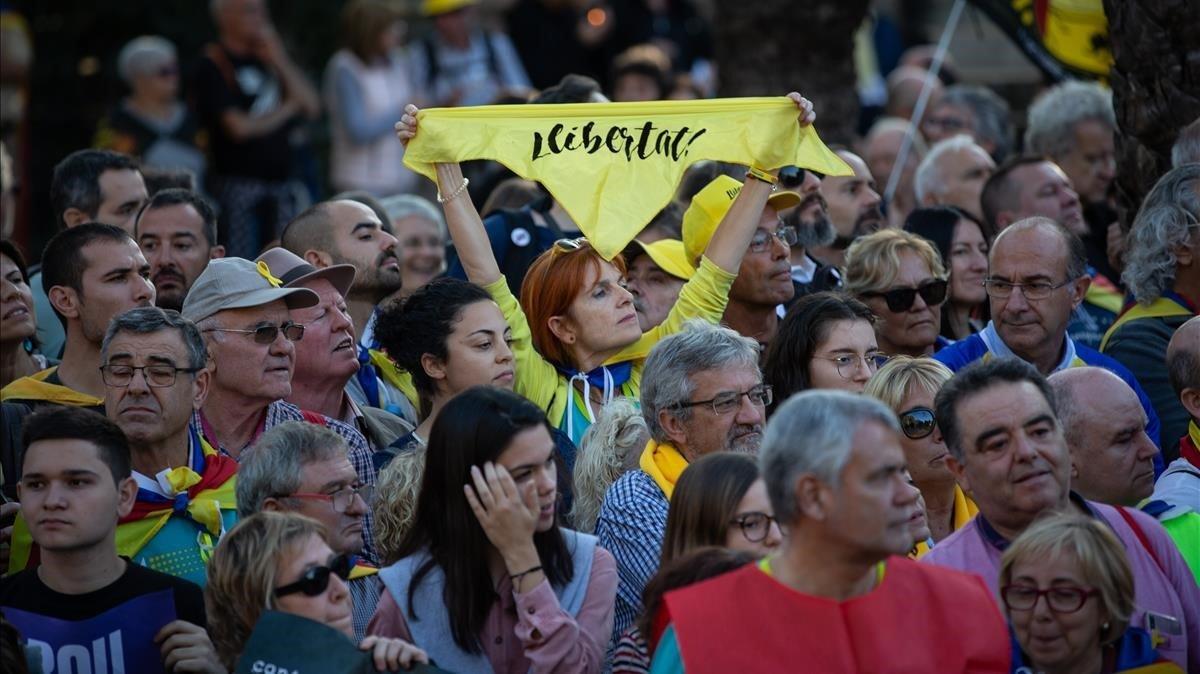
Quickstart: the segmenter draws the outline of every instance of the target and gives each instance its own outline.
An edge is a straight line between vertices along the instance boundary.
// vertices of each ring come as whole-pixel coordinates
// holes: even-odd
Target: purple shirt
[[[1106,522],[1122,542],[1126,550],[1135,581],[1135,608],[1129,624],[1147,629],[1146,611],[1173,617],[1179,621],[1181,634],[1161,634],[1167,640],[1157,647],[1160,654],[1176,663],[1186,671],[1200,672],[1200,591],[1183,558],[1161,525],[1150,516],[1135,509],[1126,509],[1137,523],[1154,552],[1148,550],[1122,516],[1112,506],[1073,498],[1071,503],[1087,507],[1092,515]],[[1008,543],[995,532],[980,513],[971,524],[958,530],[937,544],[920,561],[978,574],[984,579],[998,602],[998,580],[1001,556]]]

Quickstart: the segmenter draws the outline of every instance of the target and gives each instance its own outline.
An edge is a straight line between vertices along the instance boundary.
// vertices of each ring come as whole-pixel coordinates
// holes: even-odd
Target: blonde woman
[[[920,491],[924,500],[931,540],[918,544],[913,554],[919,558],[934,544],[967,524],[977,512],[975,504],[959,487],[945,463],[949,453],[938,426],[934,410],[934,399],[938,391],[954,375],[947,367],[933,359],[896,356],[881,368],[867,384],[864,393],[880,400],[898,415],[902,432],[901,443],[913,483]]]
[[[262,512],[244,519],[221,539],[211,558],[205,596],[209,633],[223,663],[232,672],[262,612],[269,610],[287,612],[325,624],[353,639],[352,609],[349,591],[345,582],[354,572],[348,557],[334,554],[327,543],[324,526],[308,517],[288,513]],[[359,642],[359,648],[372,653],[377,671],[393,671],[429,661],[426,653],[404,640],[370,636]]]
[[[588,533],[593,533],[607,489],[625,472],[637,467],[637,462],[649,439],[649,431],[636,403],[626,398],[617,398],[600,412],[596,422],[584,433],[573,471],[574,498],[570,518],[576,530]]]
[[[1150,633],[1129,623],[1135,608],[1134,578],[1122,544],[1105,523],[1098,519],[1076,515],[1055,515],[1031,525],[1010,545],[1001,558],[999,581],[1001,599],[1015,639],[1012,672],[1096,672],[1183,673],[1181,667],[1159,656]]]
[[[378,475],[372,507],[374,518],[376,549],[382,566],[391,565],[400,559],[399,550],[415,519],[416,505],[425,464],[425,447],[418,447],[410,451],[400,452],[390,459]]]

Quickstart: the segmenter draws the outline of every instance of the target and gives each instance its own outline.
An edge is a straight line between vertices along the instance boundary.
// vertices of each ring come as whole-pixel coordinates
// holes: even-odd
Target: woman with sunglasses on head
[[[841,293],[822,292],[803,297],[790,308],[782,320],[776,337],[769,347],[763,367],[764,383],[772,386],[774,403],[770,410],[794,394],[809,389],[835,389],[860,393],[887,357],[878,347],[873,323],[875,319],[870,310],[862,303]]]
[[[1143,628],[1129,624],[1135,609],[1134,575],[1122,544],[1109,527],[1096,518],[1073,515],[1052,515],[1028,527],[1004,552],[1000,562],[999,580],[1001,603],[1008,619],[1013,639],[1012,673],[1036,672],[1054,674],[1136,672],[1140,674],[1182,674],[1182,669],[1156,652],[1155,638]]]
[[[902,433],[901,444],[913,483],[922,493],[931,540],[917,543],[913,557],[923,556],[936,543],[968,523],[978,511],[974,502],[966,496],[945,464],[949,451],[938,428],[934,411],[934,399],[938,391],[954,374],[943,365],[931,359],[896,356],[884,365],[867,384],[864,393],[880,400],[899,416]]]
[[[261,512],[242,520],[222,538],[212,555],[205,595],[209,634],[224,666],[233,671],[256,624],[264,611],[272,610],[294,614],[323,624],[353,638],[351,598],[345,581],[349,578],[352,562],[348,556],[334,554],[327,543],[324,525],[303,516],[289,513]],[[390,672],[430,661],[424,651],[403,640],[368,636],[359,643],[359,649],[371,652],[376,670]]]
[[[514,390],[535,402],[576,446],[595,417],[595,410],[619,395],[638,399],[642,364],[651,347],[662,337],[678,331],[686,320],[700,318],[715,324],[722,320],[731,287],[777,179],[772,173],[750,171],[740,192],[706,248],[697,271],[680,292],[680,298],[664,323],[643,335],[629,292],[621,285],[625,265],[620,257],[605,261],[585,239],[562,240],[540,255],[529,268],[522,285],[519,304],[508,288],[493,253],[486,231],[466,191],[468,185],[458,164],[440,164],[436,167],[441,200],[453,242],[468,279],[489,291],[501,309],[513,332],[513,349],[517,365]],[[401,142],[408,143],[418,132],[418,109],[410,104],[396,127]],[[810,125],[815,118],[811,103],[794,92],[788,95],[798,108],[800,125]]]
[[[558,464],[547,418],[538,407],[515,393],[493,387],[474,387],[458,395],[443,408],[431,432],[414,521],[398,551],[398,561],[379,572],[386,589],[367,631],[372,634],[398,636],[421,646],[439,666],[454,672],[600,672],[611,628],[617,581],[615,559],[590,536],[562,528],[557,520]]]
[[[943,261],[949,265],[949,296],[941,311],[941,337],[955,341],[984,329],[987,294],[982,282],[987,275],[989,246],[983,224],[975,216],[951,205],[918,209],[910,213],[904,224],[904,230],[925,238],[936,247]]]
[[[941,336],[941,305],[945,301],[949,286],[940,255],[928,241],[914,234],[894,229],[884,229],[856,239],[845,252],[845,291],[867,304],[876,317],[875,328],[880,348],[890,355],[927,356],[950,342]]]

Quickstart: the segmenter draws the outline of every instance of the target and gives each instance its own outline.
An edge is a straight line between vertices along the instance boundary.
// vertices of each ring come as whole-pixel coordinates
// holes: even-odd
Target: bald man
[[[1171,383],[1190,419],[1187,433],[1181,438],[1179,446],[1180,457],[1169,464],[1156,485],[1153,498],[1178,506],[1184,506],[1200,514],[1200,317],[1193,317],[1176,330],[1169,343],[1166,356],[1166,364]]]
[[[1159,451],[1146,432],[1148,418],[1135,392],[1119,377],[1105,369],[1097,367],[1078,367],[1057,371],[1048,378],[1056,394],[1059,418],[1070,453],[1072,466],[1070,484],[1073,489],[1087,499],[1116,506],[1135,507],[1153,492],[1155,483],[1153,458]]]

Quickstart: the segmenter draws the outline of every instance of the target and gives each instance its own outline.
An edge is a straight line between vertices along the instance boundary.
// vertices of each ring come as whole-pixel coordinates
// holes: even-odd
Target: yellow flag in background
[[[435,181],[434,163],[486,159],[498,161],[523,178],[540,182],[563,206],[603,257],[611,260],[670,201],[687,166],[700,160],[714,160],[771,169],[794,164],[829,175],[852,175],[852,169],[823,144],[813,127],[799,127],[795,103],[785,97],[749,98],[641,103],[556,104],[427,109],[418,114],[419,131],[406,150],[404,164]]]

